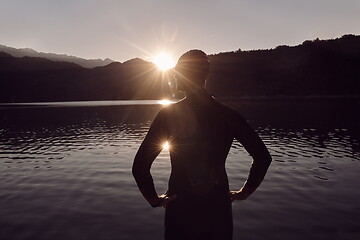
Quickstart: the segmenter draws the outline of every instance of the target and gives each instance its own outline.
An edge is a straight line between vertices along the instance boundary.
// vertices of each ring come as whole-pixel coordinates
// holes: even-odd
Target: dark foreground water
[[[133,158],[151,122],[161,105],[122,105],[133,103],[107,102],[88,104],[56,104],[48,106],[35,105],[19,106],[0,106],[0,240],[25,239],[75,239],[79,240],[126,239],[162,239],[164,209],[151,209],[140,195],[131,174],[131,169]],[[334,100],[293,100],[228,102],[242,112],[263,139],[274,159],[267,176],[260,188],[248,200],[233,203],[234,227],[234,239],[360,239],[360,131],[359,102],[355,100]],[[228,157],[227,168],[232,190],[240,188],[246,178],[251,159],[239,143],[235,142]],[[159,193],[165,191],[170,169],[168,152],[163,151],[154,164],[152,170]]]

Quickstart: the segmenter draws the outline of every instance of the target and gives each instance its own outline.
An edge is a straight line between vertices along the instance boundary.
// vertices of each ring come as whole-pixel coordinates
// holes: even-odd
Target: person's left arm
[[[166,202],[169,198],[163,195],[159,196],[158,195],[155,189],[153,179],[150,170],[151,166],[155,159],[160,153],[162,151],[162,147],[166,140],[168,136],[166,116],[164,109],[157,114],[149,130],[136,155],[133,163],[132,172],[140,191],[144,197],[150,204],[153,207],[165,206]]]

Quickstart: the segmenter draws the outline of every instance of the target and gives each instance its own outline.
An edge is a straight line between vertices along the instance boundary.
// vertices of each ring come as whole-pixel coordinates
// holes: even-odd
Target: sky
[[[209,54],[238,50],[269,49],[281,45],[288,45],[292,46],[300,44],[305,40],[338,38],[345,34],[360,35],[360,0],[199,0],[62,0],[0,0],[0,44],[17,48],[31,48],[37,51],[66,54],[89,59],[100,58],[109,58],[122,62],[138,57],[148,61],[158,53],[164,51],[169,53],[176,59],[183,53],[191,49],[201,49]]]

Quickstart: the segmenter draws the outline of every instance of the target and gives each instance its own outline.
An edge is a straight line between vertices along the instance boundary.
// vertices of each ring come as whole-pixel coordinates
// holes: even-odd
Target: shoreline
[[[297,96],[293,96],[282,95],[278,96],[251,96],[231,97],[216,97],[216,99],[223,100],[246,100],[271,99],[297,99],[353,99],[360,100],[360,95],[326,95],[328,96],[322,95],[317,95]]]
[[[176,102],[182,100],[180,99],[125,99],[121,99],[119,100],[91,100],[57,101],[41,101],[19,102],[0,102],[0,106],[33,105],[58,105],[65,104],[63,105],[74,104],[85,105],[96,102],[98,106],[112,104],[116,103],[116,104],[123,103],[119,105],[126,105],[159,104],[163,104],[160,102],[165,101]],[[274,101],[281,100],[356,100],[360,101],[360,95],[330,95],[326,96],[322,95],[296,96],[284,96],[258,96],[220,97],[214,96],[216,100],[223,102],[236,101],[249,101],[276,100]]]
[[[228,102],[280,102],[282,103],[287,101],[287,103],[302,101],[305,102],[313,101],[317,101],[321,102],[328,101],[334,102],[335,101],[347,101],[355,103],[360,104],[360,96],[350,95],[346,96],[342,95],[332,95],[326,96],[316,95],[312,95],[310,96],[253,96],[235,97],[231,97],[227,98],[223,97],[215,97],[215,99],[221,102],[227,103]]]

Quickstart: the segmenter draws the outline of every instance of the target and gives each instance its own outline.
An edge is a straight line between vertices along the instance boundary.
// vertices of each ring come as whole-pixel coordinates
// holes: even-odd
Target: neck
[[[194,91],[190,91],[186,92],[186,98],[190,100],[191,101],[195,100],[197,101],[203,99],[203,100],[207,99],[211,99],[214,97],[210,94],[209,94],[205,88],[204,88]]]
[[[208,93],[206,89],[204,88],[197,88],[199,89],[191,90],[190,90],[186,92],[186,96],[187,96],[196,95],[194,96],[198,95],[200,96],[201,95],[208,95]]]

